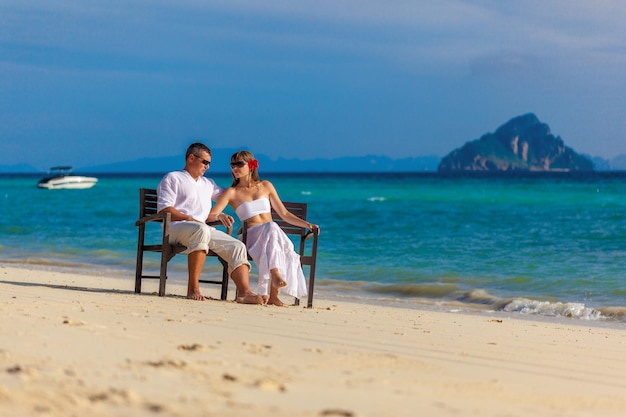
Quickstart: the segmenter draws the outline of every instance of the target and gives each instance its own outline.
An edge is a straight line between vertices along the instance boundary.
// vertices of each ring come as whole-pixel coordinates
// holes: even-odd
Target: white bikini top
[[[264,197],[259,199],[247,202],[242,203],[234,210],[242,222],[250,218],[259,214],[271,212],[271,207],[270,202],[268,198]]]

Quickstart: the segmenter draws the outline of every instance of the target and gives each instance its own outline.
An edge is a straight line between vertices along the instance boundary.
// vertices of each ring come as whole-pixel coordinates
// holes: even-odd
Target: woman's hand
[[[234,223],[234,218],[231,216],[224,213],[219,213],[216,217],[216,219],[220,221],[223,225],[227,227],[231,227]]]

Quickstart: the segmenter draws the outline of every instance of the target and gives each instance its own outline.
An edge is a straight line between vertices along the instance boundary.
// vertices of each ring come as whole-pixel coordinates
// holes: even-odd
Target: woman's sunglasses
[[[231,168],[236,168],[234,167],[240,168],[244,167],[247,163],[248,162],[242,161],[237,161],[235,162],[231,162],[230,164]]]

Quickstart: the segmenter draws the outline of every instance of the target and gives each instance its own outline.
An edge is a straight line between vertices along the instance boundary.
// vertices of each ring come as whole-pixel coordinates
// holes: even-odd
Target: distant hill
[[[257,154],[263,172],[270,173],[312,173],[387,172],[437,172],[442,160],[439,156],[434,155],[395,159],[383,156],[348,157],[332,159],[313,159],[309,160],[281,158],[274,160],[265,155]],[[102,165],[91,166],[76,168],[75,173],[134,173],[162,173],[182,168],[185,158],[181,155],[153,158],[145,158]],[[609,160],[584,154],[585,158],[592,161],[595,171],[626,171],[626,155],[620,155]],[[213,161],[210,172],[221,173],[230,173],[228,164],[230,156],[238,149],[222,148],[213,150]],[[46,173],[28,164],[16,164],[12,165],[0,165],[0,174],[41,174]]]
[[[612,170],[619,170],[626,171],[626,155],[619,155],[609,161],[609,169]]]
[[[435,172],[440,160],[440,156],[422,156],[409,158],[395,159],[383,156],[348,157],[332,159],[312,159],[308,160],[279,158],[274,160],[267,156],[260,154],[256,154],[263,172],[270,173],[310,173],[321,172],[334,173],[363,172]],[[183,168],[184,164],[184,155],[150,158],[144,158],[107,164],[82,167],[75,169],[74,173],[163,173]],[[236,149],[212,149],[213,161],[210,172],[221,173],[230,173],[229,158]],[[43,173],[42,171],[28,164],[21,164],[17,165],[0,165],[0,173],[11,174],[22,174]]]
[[[501,126],[493,133],[486,133],[479,139],[468,142],[463,146],[451,152],[442,159],[438,168],[438,172],[481,171],[530,171],[553,172],[584,171],[594,171],[594,165],[591,160],[566,146],[560,137],[552,135],[547,124],[543,123],[532,113],[513,118]]]
[[[262,172],[269,173],[313,173],[382,172],[435,172],[440,160],[439,156],[426,156],[397,159],[381,156],[346,157],[333,159],[308,159],[310,160],[280,158],[275,160],[263,154],[256,154]],[[184,164],[184,154],[166,157],[150,158],[144,158],[101,165],[82,167],[74,172],[103,173],[163,173],[183,168]],[[212,149],[213,158],[210,172],[219,173],[230,173],[229,161],[232,154],[239,149]],[[0,165],[0,172],[37,172],[34,168],[18,171],[6,171]]]

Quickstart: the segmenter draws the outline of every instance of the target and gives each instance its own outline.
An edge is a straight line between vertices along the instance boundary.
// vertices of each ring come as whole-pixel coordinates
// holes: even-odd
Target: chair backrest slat
[[[305,229],[292,225],[280,218],[276,212],[272,209],[272,218],[285,233],[290,234],[302,235],[305,233]],[[286,209],[301,219],[306,220],[307,216],[307,203],[287,202],[283,202]]]
[[[147,189],[143,188],[139,191],[141,192],[140,211],[140,217],[150,216],[157,213],[157,194],[155,189]]]

